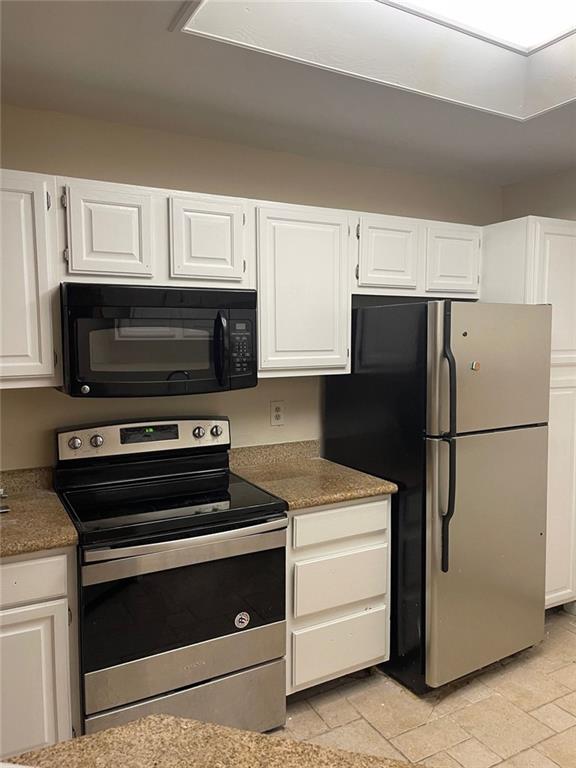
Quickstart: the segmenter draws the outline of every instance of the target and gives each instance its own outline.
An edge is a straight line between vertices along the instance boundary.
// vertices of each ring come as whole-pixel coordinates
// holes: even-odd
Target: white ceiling
[[[10,0],[2,3],[2,97],[7,103],[71,112],[98,118],[199,135],[273,149],[384,167],[393,167],[507,183],[576,166],[576,103],[571,103],[523,123],[416,94],[191,35],[170,31],[182,3],[166,0],[102,0],[83,2],[22,2]]]

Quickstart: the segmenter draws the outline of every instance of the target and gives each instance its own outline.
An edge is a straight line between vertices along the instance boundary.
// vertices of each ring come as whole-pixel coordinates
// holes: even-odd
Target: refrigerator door
[[[550,360],[551,307],[547,305],[522,305],[463,302],[436,302],[428,304],[428,408],[427,429],[428,435],[457,434],[548,422]]]
[[[454,438],[452,475],[455,505],[444,543],[442,517],[447,511],[450,486],[450,446],[445,440],[427,439],[427,500],[426,684],[432,687],[440,686],[539,642],[544,630],[546,488],[547,472],[547,430],[545,426],[466,436]]]

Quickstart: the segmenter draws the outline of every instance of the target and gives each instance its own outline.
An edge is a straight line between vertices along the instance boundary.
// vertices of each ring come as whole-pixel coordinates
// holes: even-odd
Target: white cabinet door
[[[68,619],[67,600],[61,599],[49,602],[0,611],[0,664],[2,671],[0,731],[1,757],[6,757],[48,745],[71,737],[70,693],[68,656]]]
[[[550,607],[576,600],[576,370],[572,379],[553,381],[551,392],[549,426],[548,506],[547,515],[546,606]]]
[[[552,365],[576,365],[576,223],[542,219],[535,222],[535,285],[536,303],[552,303]]]
[[[418,221],[407,218],[375,215],[360,215],[360,238],[359,265],[358,283],[361,286],[376,286],[393,288],[416,289],[418,281],[418,266],[420,226]]]
[[[152,194],[147,190],[121,185],[78,180],[68,182],[66,190],[67,200],[69,267],[70,273],[87,274],[120,275],[135,277],[149,277],[153,276],[152,251],[153,226],[152,221]]]
[[[479,289],[481,238],[481,230],[475,227],[460,225],[441,224],[443,225],[428,225],[426,235],[426,290],[433,292],[477,294]]]
[[[348,234],[348,215],[344,212],[295,206],[280,207],[260,207],[258,212],[259,323],[260,335],[260,369],[265,370],[279,370],[317,373],[319,369],[346,369],[348,360],[347,352],[349,335],[349,300],[346,277],[346,250]]]
[[[1,325],[0,374],[1,378],[50,376],[54,369],[53,336],[49,293],[51,261],[55,256],[53,248],[53,229],[50,218],[54,213],[55,183],[48,177],[36,174],[12,171],[1,171],[0,212],[2,222],[0,239],[1,257]]]
[[[195,278],[228,281],[236,283],[242,281],[246,264],[245,255],[244,232],[246,221],[246,205],[244,201],[231,198],[219,200],[212,198],[191,195],[170,198],[171,277],[180,278]]]

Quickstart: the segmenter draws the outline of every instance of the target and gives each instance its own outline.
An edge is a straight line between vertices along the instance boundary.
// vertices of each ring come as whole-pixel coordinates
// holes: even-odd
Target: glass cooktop
[[[232,473],[224,472],[217,475],[164,479],[142,482],[130,482],[64,491],[61,495],[80,536],[80,544],[126,541],[138,538],[154,536],[155,540],[170,537],[201,535],[232,527],[284,515],[287,506],[285,502]]]

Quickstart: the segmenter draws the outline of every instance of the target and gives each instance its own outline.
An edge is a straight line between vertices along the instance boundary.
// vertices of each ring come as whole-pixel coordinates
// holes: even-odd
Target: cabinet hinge
[[[71,626],[73,618],[71,609],[68,606],[68,625]]]
[[[52,202],[50,193],[47,190],[46,194],[46,198],[47,210],[50,210],[51,208]]]
[[[347,348],[347,357],[349,360],[350,356],[350,348]]]
[[[477,277],[477,283],[479,286],[480,282],[480,274],[478,274]]]
[[[244,212],[243,211],[242,218],[243,225],[246,225],[246,213]]]
[[[360,223],[357,223],[356,228],[356,237],[359,241],[360,237]]]
[[[53,350],[53,354],[54,366],[56,367],[58,363],[58,355],[56,350]]]
[[[68,203],[67,199],[67,195],[65,191],[60,197],[60,201],[62,206],[65,208],[67,208]]]
[[[358,281],[359,278],[359,264],[357,264],[355,268],[355,276]]]
[[[63,251],[63,258],[65,262],[69,263],[70,257],[70,255],[69,248],[65,248]]]
[[[243,260],[243,273],[246,273],[247,265],[247,264],[246,260]]]

